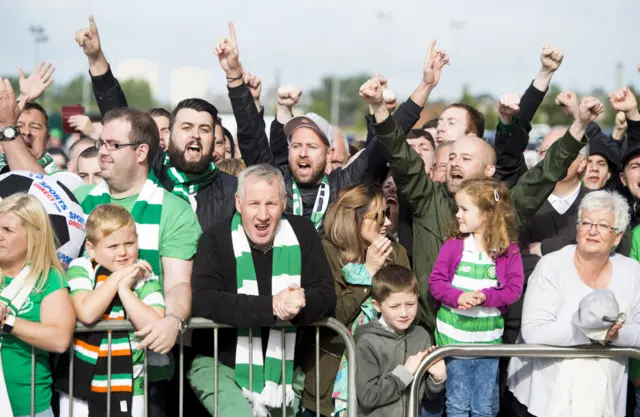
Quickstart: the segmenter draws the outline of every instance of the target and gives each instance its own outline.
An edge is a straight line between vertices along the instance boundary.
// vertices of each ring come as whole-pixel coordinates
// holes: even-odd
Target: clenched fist
[[[277,93],[277,101],[278,105],[284,106],[290,108],[297,104],[299,102],[302,92],[302,88],[292,85],[283,85],[278,88]]]
[[[638,107],[636,98],[632,92],[626,87],[616,90],[615,92],[609,93],[609,99],[610,103],[614,110],[618,112],[624,112],[626,113],[632,111],[637,110]]]
[[[554,72],[558,69],[562,62],[564,56],[562,51],[553,44],[544,44],[540,58],[543,70],[550,72]]]
[[[566,114],[576,120],[578,116],[579,112],[579,102],[577,96],[574,92],[567,91],[561,93],[556,97],[555,102],[557,105],[561,106]]]
[[[364,98],[370,106],[377,107],[383,103],[383,85],[380,80],[377,76],[370,79],[364,83],[361,87],[359,91],[360,96]]]
[[[260,97],[262,86],[260,78],[248,72],[243,74],[245,84],[247,85],[254,99],[259,99]]]
[[[593,121],[604,111],[604,107],[602,103],[597,99],[589,96],[583,98],[579,106],[579,112],[577,121],[581,123],[586,127],[589,123]]]
[[[520,109],[519,105],[520,101],[520,97],[519,94],[513,93],[507,93],[499,98],[498,103],[498,107],[499,117],[501,122],[506,125],[511,123],[514,116]]]

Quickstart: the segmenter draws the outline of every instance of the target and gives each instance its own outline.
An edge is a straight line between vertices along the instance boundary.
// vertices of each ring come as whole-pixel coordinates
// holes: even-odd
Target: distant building
[[[115,75],[121,82],[130,79],[139,79],[147,81],[150,87],[152,95],[157,98],[159,94],[160,83],[159,68],[157,64],[152,61],[145,59],[136,58],[120,62],[117,66],[115,73]]]
[[[201,98],[206,100],[208,97],[210,71],[197,67],[182,67],[176,69],[171,72],[170,97],[171,106],[175,106],[180,101],[187,98]]]

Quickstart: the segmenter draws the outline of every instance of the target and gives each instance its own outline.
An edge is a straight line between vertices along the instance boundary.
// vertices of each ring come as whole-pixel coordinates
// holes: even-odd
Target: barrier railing
[[[331,318],[314,323],[315,331],[315,353],[316,371],[315,375],[316,397],[316,415],[320,416],[320,347],[320,327],[324,327],[335,331],[342,339],[345,344],[348,363],[348,391],[347,414],[351,416],[357,416],[356,377],[356,354],[355,343],[347,328],[335,319]],[[74,333],[99,332],[107,332],[107,403],[106,416],[110,417],[111,381],[112,331],[131,331],[135,330],[130,321],[103,321],[89,327],[78,324]],[[213,329],[214,361],[214,416],[218,416],[218,329],[223,328],[231,328],[231,326],[219,324],[207,319],[193,318],[188,321],[188,329]],[[184,343],[184,338],[181,334],[178,341],[179,348],[178,369],[180,374],[179,383],[179,417],[184,417]],[[68,416],[73,417],[74,353],[74,347],[72,343],[70,347],[69,376],[69,405]],[[31,382],[31,417],[35,417],[35,349],[32,347]],[[144,416],[148,417],[148,383],[147,356],[145,348],[144,357]],[[282,332],[283,344],[282,355],[283,375],[287,374],[284,368],[286,351],[284,340],[285,334],[283,328]],[[283,383],[283,394],[282,416],[286,417],[287,413],[285,401],[286,395],[286,388]],[[249,373],[250,386],[252,386],[253,377],[251,356],[250,354]],[[249,338],[249,352],[252,352],[252,335],[250,331]],[[278,323],[275,327],[285,327],[291,324],[287,322]]]
[[[487,344],[485,345],[453,345],[437,348],[422,361],[415,374],[414,380],[410,388],[407,417],[418,417],[420,413],[420,406],[421,402],[420,393],[427,369],[437,361],[451,356],[464,357],[522,357],[545,358],[614,358],[627,357],[640,360],[640,349],[632,348],[592,346],[568,347],[555,347],[551,346],[522,344],[518,345],[506,344],[501,345]]]

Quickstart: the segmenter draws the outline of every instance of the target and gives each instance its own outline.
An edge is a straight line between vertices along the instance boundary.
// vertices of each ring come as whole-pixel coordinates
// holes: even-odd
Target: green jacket
[[[390,117],[372,127],[382,146],[382,151],[390,167],[400,197],[409,204],[413,219],[413,270],[419,280],[420,290],[421,322],[432,334],[435,329],[435,304],[428,287],[429,277],[439,251],[444,242],[457,210],[453,196],[448,190],[446,184],[433,182],[424,170],[424,163],[417,153],[408,145],[402,132]],[[554,143],[543,160],[524,174],[510,192],[511,198],[517,214],[519,226],[525,225],[552,193],[556,183],[566,175],[567,170],[585,144],[576,140],[567,132],[564,137]],[[500,126],[501,134],[514,135],[527,135],[518,123],[507,126]]]
[[[340,249],[324,238],[322,242],[334,278],[336,294],[336,301],[335,318],[349,328],[360,312],[360,306],[371,294],[371,286],[365,286],[348,284],[342,276],[342,266],[339,260]],[[319,388],[321,414],[327,416],[333,415],[334,405],[332,397],[335,381],[341,360],[346,348],[340,336],[328,329],[320,328],[320,384]],[[316,412],[315,353],[315,331],[312,335],[307,333],[301,346],[309,346],[305,351],[310,354],[304,355],[302,362],[302,369],[305,374],[305,383],[302,398],[302,407]],[[392,242],[394,257],[390,263],[410,268],[409,261],[405,250],[400,244]]]

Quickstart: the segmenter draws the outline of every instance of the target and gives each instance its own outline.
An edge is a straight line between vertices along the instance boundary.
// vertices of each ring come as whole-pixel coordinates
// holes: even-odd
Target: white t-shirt
[[[590,344],[590,340],[573,324],[572,316],[578,310],[580,301],[594,290],[586,285],[580,278],[574,265],[575,245],[570,245],[560,250],[544,256],[538,263],[528,282],[523,308],[521,330],[518,343],[538,344],[565,347]],[[509,367],[508,386],[518,401],[527,407],[529,412],[535,416],[543,416],[552,393],[562,359],[522,358],[512,358]],[[614,345],[628,347],[640,347],[640,263],[634,260],[618,254],[612,254],[610,258],[612,265],[612,279],[607,289],[611,290],[618,300],[624,301],[629,307],[627,318]],[[626,413],[627,375],[627,365],[628,359],[607,359],[608,371],[612,383],[616,417],[624,417]]]

